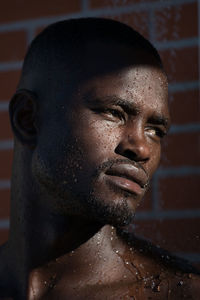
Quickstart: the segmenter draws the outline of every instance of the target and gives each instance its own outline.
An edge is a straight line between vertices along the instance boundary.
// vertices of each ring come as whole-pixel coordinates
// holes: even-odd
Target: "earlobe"
[[[10,118],[12,129],[14,134],[17,138],[22,144],[26,144],[30,146],[34,146],[36,143],[37,132],[36,121],[37,104],[36,97],[33,93],[27,90],[20,90],[16,92],[16,93],[13,97],[10,102],[9,108]]]

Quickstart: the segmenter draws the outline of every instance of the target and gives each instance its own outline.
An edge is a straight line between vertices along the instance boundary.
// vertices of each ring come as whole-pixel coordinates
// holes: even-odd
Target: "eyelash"
[[[161,138],[163,138],[167,133],[160,129],[156,130],[158,131],[158,134],[157,135]]]
[[[112,116],[117,118],[122,121],[125,121],[125,117],[124,113],[116,109],[108,108],[101,108],[103,109],[94,110],[97,112],[106,113],[104,114],[108,113],[112,115]]]
[[[166,132],[159,128],[155,127],[151,129],[155,130],[156,134],[156,136],[157,136],[162,139],[166,134]]]
[[[119,111],[116,109],[105,109],[105,112],[111,113],[114,117],[117,117],[121,120],[125,120],[125,118],[124,114],[120,111]]]

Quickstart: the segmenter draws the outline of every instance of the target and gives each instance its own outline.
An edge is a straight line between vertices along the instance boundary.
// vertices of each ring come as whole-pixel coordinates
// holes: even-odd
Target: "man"
[[[12,181],[10,237],[7,243],[1,247],[0,292],[3,299],[110,299],[198,299],[199,277],[191,267],[148,244],[126,234],[125,227],[133,221],[136,209],[149,186],[149,182],[160,161],[161,141],[168,130],[170,121],[167,96],[167,80],[158,54],[151,44],[128,26],[114,21],[102,19],[80,19],[61,22],[51,25],[34,40],[26,56],[18,88],[10,104],[10,113],[15,142]]]

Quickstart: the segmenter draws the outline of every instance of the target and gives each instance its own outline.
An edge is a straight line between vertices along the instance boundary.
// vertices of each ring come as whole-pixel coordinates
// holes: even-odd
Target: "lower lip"
[[[122,189],[134,194],[141,195],[143,191],[142,190],[141,186],[135,182],[123,177],[116,176],[112,175],[107,175],[106,177],[108,181]]]

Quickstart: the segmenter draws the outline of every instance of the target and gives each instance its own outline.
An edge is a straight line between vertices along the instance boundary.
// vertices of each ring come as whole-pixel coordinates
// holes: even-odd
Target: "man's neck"
[[[66,293],[80,285],[84,287],[88,285],[93,286],[97,285],[100,281],[103,284],[111,284],[120,281],[123,276],[126,276],[129,271],[124,269],[125,258],[122,259],[126,246],[116,234],[115,229],[108,225],[103,227],[87,240],[78,247],[57,257],[46,263],[46,264],[32,270],[29,275],[29,295],[38,294],[38,299],[47,293],[53,287],[59,284],[62,290],[66,290]]]

